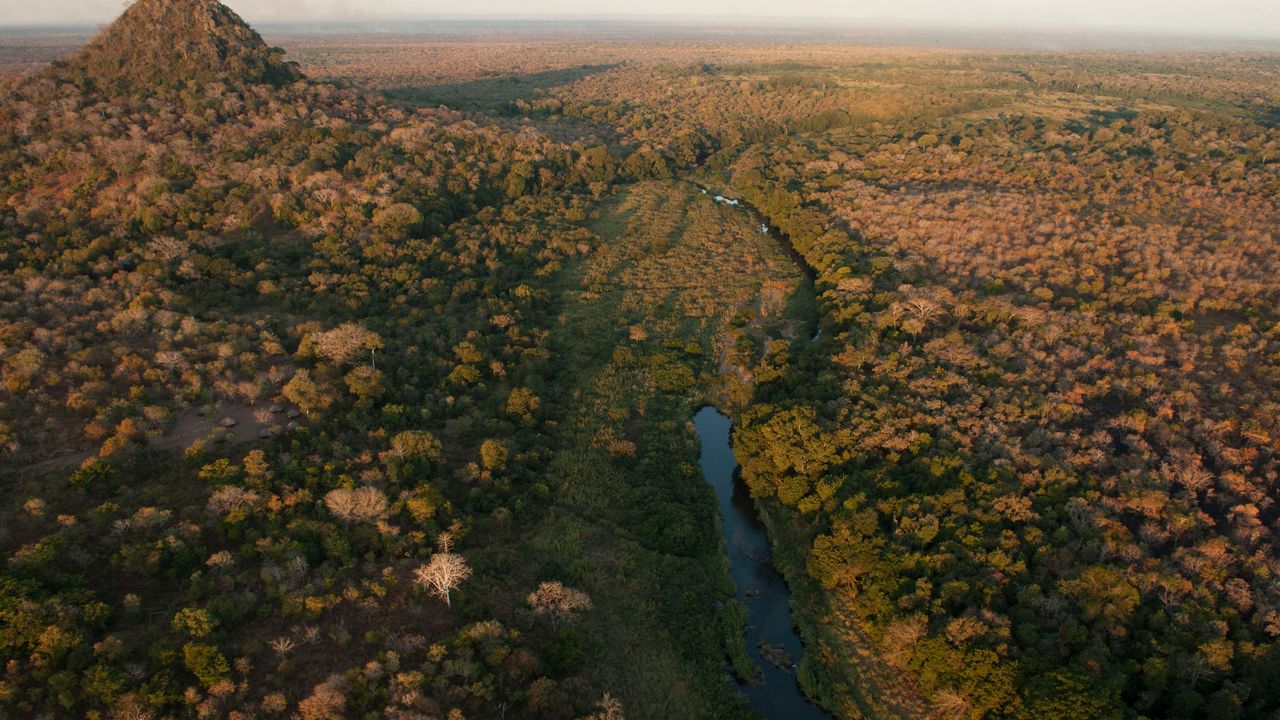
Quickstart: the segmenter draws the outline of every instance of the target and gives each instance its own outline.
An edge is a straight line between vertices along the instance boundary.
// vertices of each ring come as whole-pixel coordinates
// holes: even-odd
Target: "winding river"
[[[747,649],[753,662],[763,670],[763,682],[742,684],[740,688],[747,698],[749,706],[769,720],[830,720],[830,716],[811,703],[801,691],[795,679],[794,664],[799,662],[802,647],[791,618],[788,589],[784,580],[772,565],[771,547],[765,527],[758,517],[746,486],[737,479],[737,464],[731,446],[731,420],[713,407],[706,406],[695,416],[694,423],[701,442],[700,466],[706,480],[714,489],[718,502],[725,542],[738,599],[748,610]]]

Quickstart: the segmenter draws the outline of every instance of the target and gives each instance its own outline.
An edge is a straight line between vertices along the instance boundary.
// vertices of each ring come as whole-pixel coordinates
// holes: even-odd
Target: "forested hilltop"
[[[518,39],[309,36],[296,64],[216,0],[142,0],[67,60],[5,79],[0,116],[0,652],[0,718],[752,718],[729,673],[749,678],[711,491],[697,474],[692,411],[712,401],[735,418],[734,450],[773,539],[807,649],[795,676],[810,698],[840,718],[1270,718],[1280,711],[1280,562],[1276,547],[1280,389],[1280,54],[1041,53],[856,47],[827,41]]]

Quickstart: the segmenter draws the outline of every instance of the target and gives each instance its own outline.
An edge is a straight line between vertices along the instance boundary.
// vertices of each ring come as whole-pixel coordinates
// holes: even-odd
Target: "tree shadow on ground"
[[[584,65],[579,67],[551,70],[529,74],[488,78],[466,82],[426,86],[391,88],[383,93],[392,100],[419,107],[443,105],[456,109],[490,112],[513,112],[512,104],[519,100],[531,101],[539,91],[569,84],[585,77],[615,68],[616,64],[602,65]]]

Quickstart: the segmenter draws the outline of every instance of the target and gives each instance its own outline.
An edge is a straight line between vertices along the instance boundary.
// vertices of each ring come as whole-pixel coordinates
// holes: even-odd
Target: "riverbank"
[[[769,535],[746,488],[737,478],[737,463],[731,447],[732,420],[712,406],[705,406],[695,415],[694,422],[701,444],[699,464],[706,482],[715,490],[724,545],[736,591],[735,603],[745,609],[744,652],[752,666],[749,677],[744,678],[740,660],[733,663],[740,679],[739,688],[747,698],[749,707],[770,720],[826,720],[831,717],[810,702],[797,681],[798,664],[805,651],[792,619],[791,596],[787,583],[775,568]]]
[[[825,589],[808,571],[809,552],[817,535],[825,531],[812,510],[822,502],[811,495],[809,510],[795,512],[772,497],[756,499],[759,515],[766,524],[773,546],[775,561],[791,588],[795,621],[808,651],[797,674],[807,694],[840,718],[913,718],[929,716],[930,709],[908,669],[885,660],[856,607],[853,591],[843,594]],[[813,311],[817,316],[812,342],[797,348],[780,373],[794,374],[789,385],[783,383],[753,397],[754,404],[780,402],[791,405],[839,396],[841,389],[832,386],[826,393],[813,394],[814,384],[823,381],[831,360],[828,343],[822,341],[823,314],[836,309],[815,299]],[[770,195],[759,188],[743,186],[734,194],[744,198],[738,203],[771,225],[781,225],[795,232],[806,252],[814,252],[813,239],[824,235],[825,217],[797,205],[775,220],[750,201],[764,201]],[[840,263],[833,261],[834,255],[805,257],[789,236],[776,228],[777,237],[786,238],[786,246],[809,269],[824,267],[826,287],[833,285],[832,270],[839,274]],[[858,232],[846,227],[840,229],[850,241],[840,246],[853,267],[855,258],[866,251]]]

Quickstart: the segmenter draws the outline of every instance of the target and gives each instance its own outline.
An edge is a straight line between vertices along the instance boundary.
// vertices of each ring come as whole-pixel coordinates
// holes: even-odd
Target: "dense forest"
[[[1268,718],[1280,711],[1280,420],[1280,55],[889,49],[820,41],[476,39],[307,37],[294,63],[217,0],[136,0],[118,21],[66,58],[47,65],[6,50],[0,111],[0,681],[0,718],[752,718],[734,683],[752,678],[711,492],[697,472],[692,412],[710,402],[733,416],[741,475],[767,524],[806,648],[794,675],[808,697],[838,718]]]

